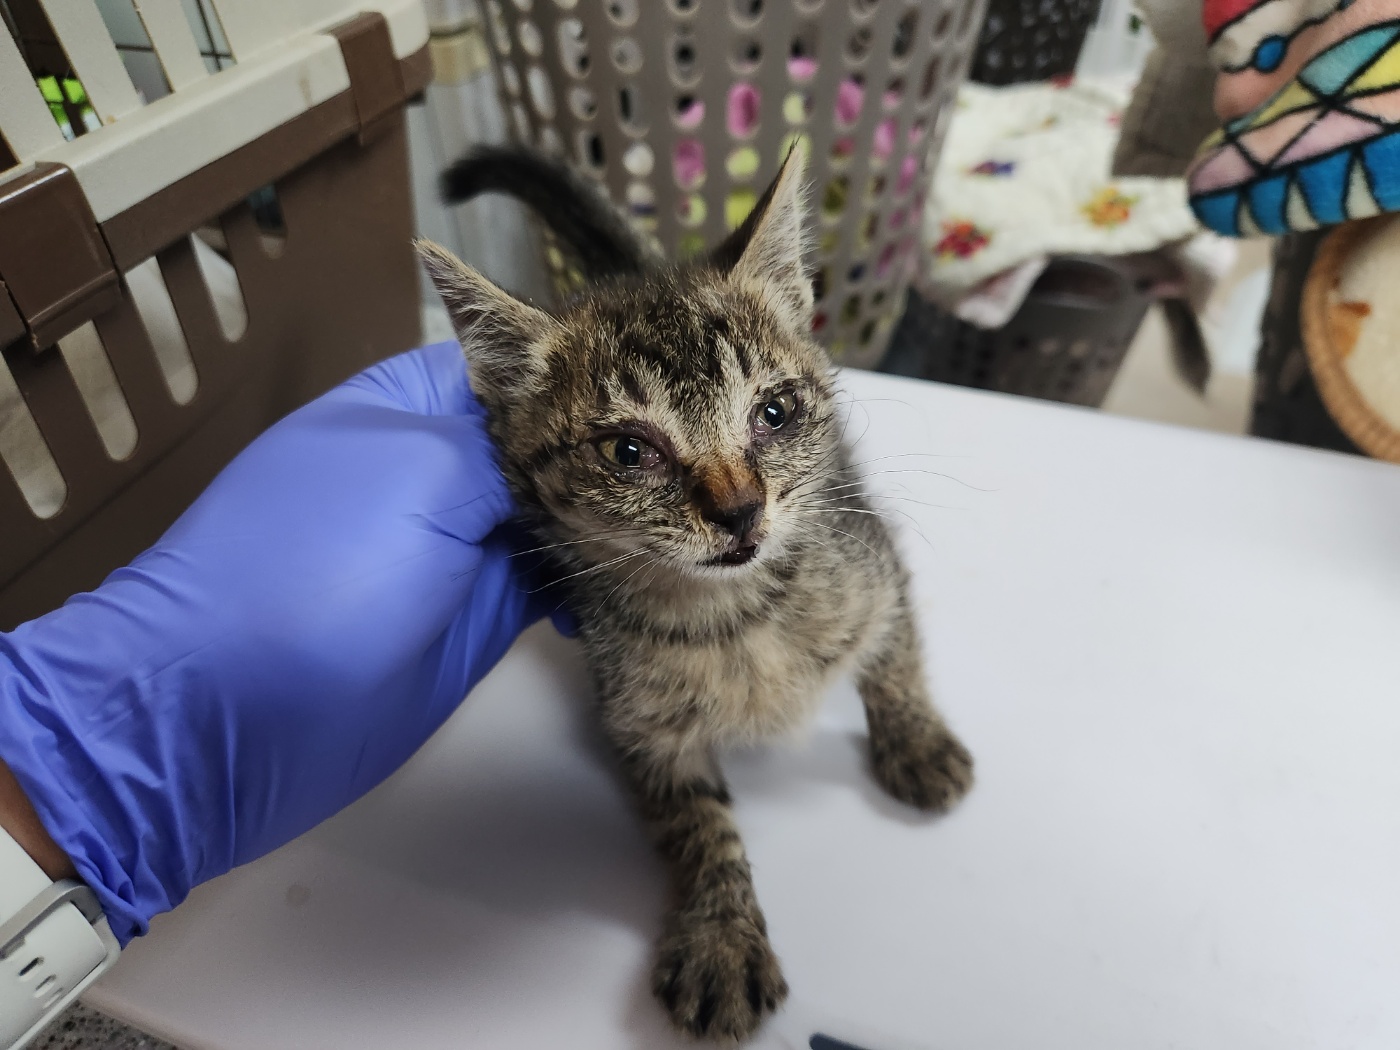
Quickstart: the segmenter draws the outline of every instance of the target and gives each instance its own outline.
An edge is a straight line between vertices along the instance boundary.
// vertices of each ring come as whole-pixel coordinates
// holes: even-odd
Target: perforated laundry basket
[[[881,359],[891,326],[902,311],[930,166],[936,159],[951,106],[972,55],[986,0],[485,0],[502,94],[520,140],[566,156],[596,176],[673,257],[686,257],[716,243],[745,217],[799,132],[807,135],[818,232],[813,264],[819,301],[815,330],[840,361],[868,367]]]
[[[991,85],[1042,81],[1073,73],[1086,39],[1099,16],[1101,0],[990,0],[971,76],[974,81]]]
[[[276,419],[368,364],[418,341],[420,315],[403,107],[429,80],[427,25],[417,0],[203,0],[193,19],[179,3],[126,4],[131,24],[109,25],[89,1],[5,0],[11,23],[0,23],[0,499],[0,630],[40,614],[100,580],[154,541],[238,450]],[[45,88],[57,83],[69,96],[56,110],[46,104]],[[144,65],[123,65],[121,53],[136,47]]]

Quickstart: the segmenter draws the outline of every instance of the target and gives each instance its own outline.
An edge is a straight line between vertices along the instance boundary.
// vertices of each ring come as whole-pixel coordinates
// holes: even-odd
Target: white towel
[[[923,234],[927,281],[939,299],[953,298],[987,279],[1040,256],[1073,253],[1114,255],[1150,251],[1193,235],[1200,229],[1188,206],[1184,182],[1180,179],[1112,178],[1110,168],[1128,88],[1115,82],[1081,79],[1066,86],[1039,84],[993,88],[970,83],[962,89],[924,216]]]

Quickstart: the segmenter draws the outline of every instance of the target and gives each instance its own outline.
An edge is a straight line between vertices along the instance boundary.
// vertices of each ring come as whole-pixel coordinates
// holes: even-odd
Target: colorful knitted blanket
[[[1213,61],[1220,70],[1214,105],[1223,126],[1205,142],[1188,176],[1193,210],[1205,225],[1227,235],[1284,234],[1400,210],[1400,0],[1205,0],[1204,17]]]

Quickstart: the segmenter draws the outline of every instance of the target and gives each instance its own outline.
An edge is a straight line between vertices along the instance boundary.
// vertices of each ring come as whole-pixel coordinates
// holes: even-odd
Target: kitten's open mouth
[[[725,553],[713,559],[710,564],[737,566],[747,564],[758,554],[758,546],[753,543]]]

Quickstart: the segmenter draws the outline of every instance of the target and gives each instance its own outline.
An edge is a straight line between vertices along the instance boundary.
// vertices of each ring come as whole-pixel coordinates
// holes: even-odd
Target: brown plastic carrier
[[[370,363],[416,344],[421,323],[403,107],[430,79],[426,24],[416,3],[384,3],[371,12],[337,11],[335,1],[215,3],[229,44],[228,66],[181,33],[179,3],[142,3],[141,12],[171,91],[148,105],[119,81],[102,49],[117,50],[99,24],[72,25],[72,5],[8,2],[11,32],[0,35],[0,96],[13,88],[20,54],[31,76],[79,80],[89,98],[62,102],[72,121],[90,103],[98,126],[56,145],[28,99],[0,100],[0,346],[11,383],[0,378],[0,630],[50,610],[147,548],[237,452],[272,422]],[[101,434],[72,341],[102,350],[125,406],[126,441]],[[152,281],[163,285],[193,370],[175,383],[140,306]],[[162,149],[188,159],[194,140],[232,141],[241,133],[246,140],[151,191],[124,189],[135,201],[124,207],[106,180],[169,170]],[[243,303],[242,331],[231,331],[211,290],[209,260],[215,255],[229,286],[221,293]],[[277,123],[254,135],[245,131],[258,120]]]

